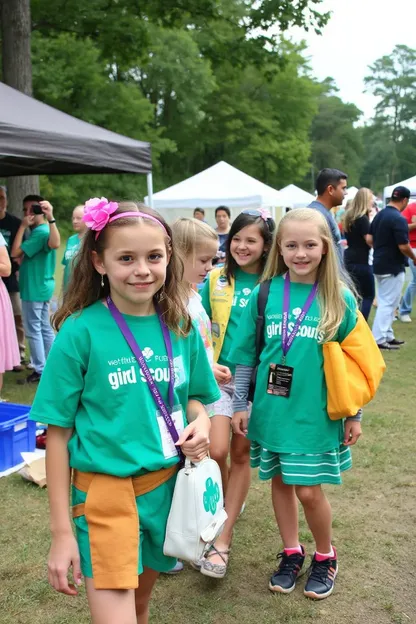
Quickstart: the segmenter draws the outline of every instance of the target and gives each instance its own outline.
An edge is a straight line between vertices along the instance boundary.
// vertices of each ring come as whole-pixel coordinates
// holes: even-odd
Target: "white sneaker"
[[[177,561],[177,562],[174,567],[169,570],[170,571],[165,572],[165,574],[172,575],[179,573],[183,571],[184,567],[183,563],[181,561]]]
[[[399,315],[399,320],[404,323],[411,323],[412,321],[411,316],[410,318],[409,314],[405,314],[403,315]]]

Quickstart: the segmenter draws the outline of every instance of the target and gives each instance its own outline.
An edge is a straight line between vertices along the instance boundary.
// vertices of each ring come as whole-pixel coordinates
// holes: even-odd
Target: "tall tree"
[[[309,128],[316,111],[318,90],[315,83],[307,74],[307,65],[303,55],[303,48],[282,40],[278,48],[267,56],[266,61],[262,66],[248,62],[244,68],[237,68],[226,60],[216,69],[217,88],[207,101],[205,118],[201,123],[198,133],[201,143],[194,148],[195,160],[199,170],[222,158],[276,188],[302,180],[308,167],[310,152]]]
[[[211,164],[221,156],[276,186],[300,178],[307,167],[310,150],[309,126],[316,107],[316,90],[313,81],[305,73],[303,62],[282,43],[271,27],[278,25],[281,32],[293,25],[320,31],[330,15],[319,11],[322,0],[260,0],[256,3],[246,0],[86,0],[31,0],[32,16],[32,45],[35,96],[59,109],[115,131],[151,141],[156,187],[164,186]],[[116,176],[41,177],[41,187],[63,212],[91,193],[123,197],[138,197],[142,196],[141,179]]]
[[[365,77],[365,83],[379,100],[376,106],[376,118],[390,128],[392,140],[396,143],[402,139],[405,128],[413,127],[416,115],[416,50],[403,45],[397,45],[391,55],[382,57],[369,67],[371,74]]]
[[[349,176],[349,184],[358,185],[362,164],[362,158],[363,152],[361,132],[356,126],[362,113],[354,104],[344,102],[334,94],[334,87],[332,83],[325,82],[324,89],[319,99],[318,110],[311,127],[312,152],[311,161],[314,174],[324,167],[334,167],[345,171]],[[315,175],[312,175],[312,192],[314,189]]]
[[[154,125],[154,108],[149,100],[145,97],[132,79],[121,82],[112,79],[100,57],[100,51],[90,38],[81,39],[70,33],[62,33],[50,39],[35,31],[32,38],[32,47],[34,94],[38,99],[58,109],[92,123],[124,135],[151,142],[154,171],[160,173],[160,154],[177,149],[175,143],[163,135],[164,129]],[[90,175],[41,177],[41,191],[53,201],[57,216],[61,217],[69,214],[73,206],[93,196],[107,195],[119,199],[135,198],[142,199],[146,189],[145,176],[126,175]]]
[[[380,179],[380,173],[375,172],[375,167],[380,165],[380,157],[375,154],[373,140],[379,144],[379,138],[383,136],[384,146],[380,145],[381,149],[388,152],[384,157],[383,161],[386,168],[381,176],[385,184],[391,184],[403,177],[411,170],[409,175],[414,172],[414,160],[416,153],[416,50],[403,45],[397,45],[391,55],[380,57],[369,69],[371,73],[365,78],[365,83],[370,91],[378,98],[373,121],[365,135],[366,140],[370,139],[369,149],[364,174],[367,179]]]
[[[30,0],[0,0],[1,18],[0,16],[2,47],[2,76],[4,83],[28,95],[32,95],[32,69],[30,47],[31,35]],[[22,200],[28,193],[39,193],[39,181],[37,175],[7,178],[7,185],[9,200],[9,210],[13,213],[19,215],[22,209]]]

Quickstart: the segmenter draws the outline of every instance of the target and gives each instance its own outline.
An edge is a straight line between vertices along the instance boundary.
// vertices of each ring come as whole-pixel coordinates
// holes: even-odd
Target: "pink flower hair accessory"
[[[101,199],[97,198],[92,198],[85,203],[84,210],[83,220],[89,229],[97,232],[96,238],[98,238],[99,233],[108,223],[112,214],[118,209],[118,202],[109,202],[106,197],[101,197]]]
[[[155,217],[149,214],[139,211],[122,212],[116,215],[112,216],[117,210],[120,205],[116,202],[110,202],[104,197],[100,198],[92,198],[85,203],[84,210],[83,220],[86,224],[88,228],[96,232],[95,240],[97,240],[100,233],[108,224],[120,218],[133,217],[137,218],[140,217],[151,220],[162,228],[165,234],[169,237],[167,230],[161,222]]]
[[[260,208],[259,211],[261,218],[265,221],[272,218],[272,216],[269,210],[265,208]]]

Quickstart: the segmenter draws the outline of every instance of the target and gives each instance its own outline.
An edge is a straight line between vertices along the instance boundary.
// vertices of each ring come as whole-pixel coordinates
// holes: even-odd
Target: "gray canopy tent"
[[[0,82],[0,176],[7,177],[27,175],[101,173],[138,173],[147,175],[148,201],[152,206],[152,176],[151,147],[149,143],[131,139],[78,119],[49,106],[14,89]]]

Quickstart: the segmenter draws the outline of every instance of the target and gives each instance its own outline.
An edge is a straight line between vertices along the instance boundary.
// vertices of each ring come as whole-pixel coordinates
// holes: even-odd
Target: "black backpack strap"
[[[260,285],[258,297],[258,313],[256,321],[256,339],[255,343],[256,349],[256,366],[258,366],[261,352],[264,346],[264,318],[266,306],[270,289],[271,280],[270,279],[261,283]]]

